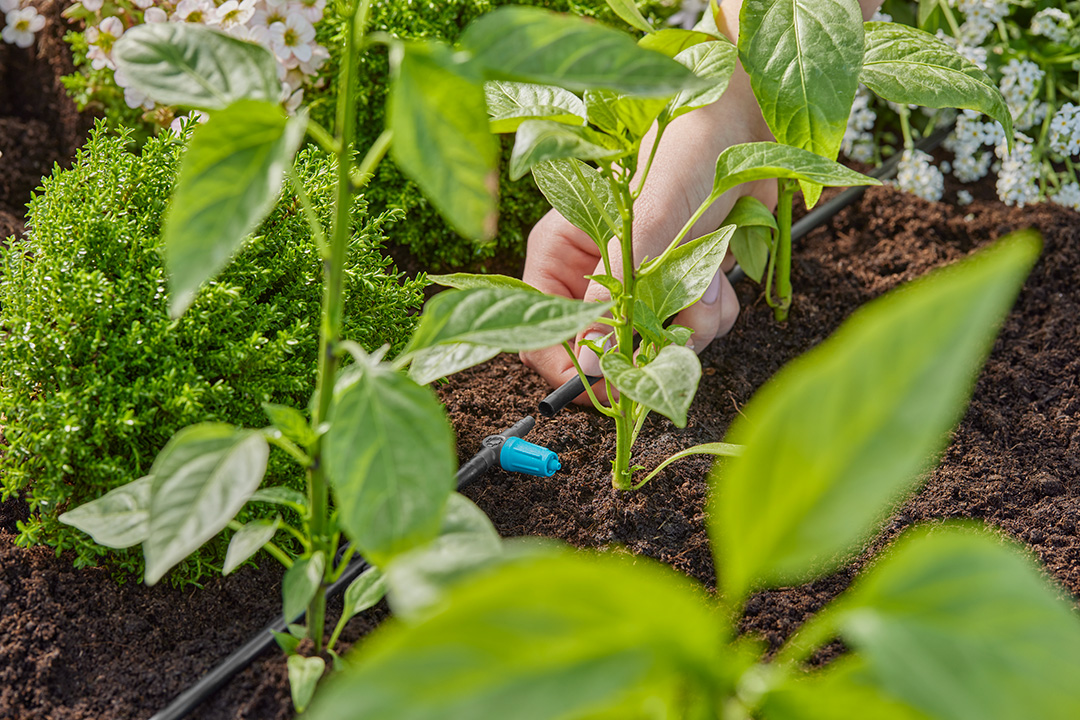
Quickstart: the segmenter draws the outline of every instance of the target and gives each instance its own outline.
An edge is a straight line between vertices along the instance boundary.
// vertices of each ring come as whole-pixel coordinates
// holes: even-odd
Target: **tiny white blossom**
[[[326,0],[295,0],[292,4],[291,9],[296,11],[303,15],[309,22],[314,23],[319,21],[323,18]]]
[[[214,21],[224,29],[245,25],[254,15],[256,0],[228,0],[214,10]]]
[[[1038,181],[1038,169],[1033,159],[1033,140],[1021,133],[1016,133],[1013,152],[1009,152],[1004,138],[994,150],[1001,161],[996,186],[999,199],[1007,205],[1023,206],[1036,201],[1039,195]]]
[[[7,13],[19,8],[19,0],[0,0],[0,15],[6,16]]]
[[[962,189],[957,192],[957,202],[959,205],[964,206],[971,204],[973,201],[973,196],[967,189]]]
[[[155,107],[155,103],[147,96],[132,85],[130,80],[122,70],[118,69],[114,72],[114,80],[118,86],[124,90],[125,103],[132,109],[141,108],[147,110],[151,110]]]
[[[115,64],[112,59],[112,51],[114,43],[123,35],[124,27],[118,17],[107,17],[99,25],[87,28],[85,38],[90,47],[87,56],[93,68],[98,70],[106,68],[115,69]]]
[[[1065,157],[1080,155],[1080,107],[1071,103],[1064,103],[1050,121],[1049,143],[1051,150]]]
[[[104,4],[104,0],[81,0],[82,6],[87,10],[95,13],[101,10]]]
[[[944,179],[941,172],[930,164],[931,157],[926,153],[919,150],[905,150],[898,168],[897,181],[900,188],[926,200],[936,201],[941,198],[944,187]]]
[[[156,0],[133,0],[133,2],[139,9],[146,10],[154,6]]]
[[[33,43],[35,33],[44,28],[45,24],[45,18],[38,14],[35,8],[30,7],[19,10],[12,10],[6,13],[6,25],[0,35],[4,41],[15,45],[21,48],[29,48]]]
[[[1061,187],[1055,195],[1051,196],[1051,200],[1055,203],[1075,210],[1080,211],[1080,184],[1073,182]]]
[[[1066,12],[1057,8],[1046,8],[1036,13],[1032,18],[1030,28],[1033,34],[1043,36],[1057,43],[1063,43],[1067,41],[1072,24],[1072,20]]]
[[[174,21],[180,21],[193,23],[211,24],[216,7],[212,0],[180,0],[175,12],[170,19]]]
[[[163,23],[168,21],[168,15],[163,9],[156,7],[150,7],[145,10],[144,17],[144,22],[148,24]]]
[[[168,128],[178,136],[182,136],[186,128],[198,123],[204,123],[208,119],[208,115],[201,111],[196,110],[185,116],[179,116],[174,119]]]
[[[300,63],[311,59],[313,52],[311,44],[315,37],[315,30],[311,23],[301,14],[291,11],[284,22],[277,22],[270,26],[270,32],[271,48],[279,60],[288,68],[295,67]]]

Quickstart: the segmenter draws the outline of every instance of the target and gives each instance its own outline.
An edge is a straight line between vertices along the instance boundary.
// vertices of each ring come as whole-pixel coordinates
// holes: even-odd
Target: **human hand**
[[[634,207],[633,243],[635,267],[645,258],[659,256],[712,190],[716,159],[722,150],[734,144],[771,139],[751,92],[746,74],[739,68],[722,98],[716,103],[677,118],[664,132],[650,171]],[[599,249],[588,236],[552,209],[533,229],[529,236],[523,280],[547,294],[598,302],[610,300],[610,292],[585,276],[605,273]],[[691,343],[698,354],[716,338],[727,333],[736,320],[740,304],[731,285],[720,270],[700,301],[676,315],[673,322],[694,329]],[[692,239],[717,229],[738,198],[751,193],[771,207],[776,203],[776,186],[774,181],[760,181],[739,186],[718,198],[695,224],[686,239]],[[558,346],[521,354],[523,362],[557,388],[577,372],[564,347]],[[600,375],[598,356],[580,342],[584,337],[595,341],[611,332],[609,327],[599,323],[585,330],[575,341],[575,352],[585,374]],[[613,274],[621,278],[622,254],[617,238],[607,244]],[[655,137],[655,129],[642,141],[641,158],[647,157]],[[605,401],[603,388],[596,386],[598,398]],[[584,393],[575,402],[589,403]],[[724,270],[733,262],[729,257]]]

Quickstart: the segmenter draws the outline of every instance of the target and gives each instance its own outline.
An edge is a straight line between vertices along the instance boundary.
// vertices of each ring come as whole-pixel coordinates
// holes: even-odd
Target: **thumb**
[[[733,326],[738,316],[740,305],[735,291],[722,269],[719,269],[700,300],[676,315],[673,320],[674,324],[685,326],[693,330],[690,342],[690,347],[700,354],[715,338],[725,335]]]

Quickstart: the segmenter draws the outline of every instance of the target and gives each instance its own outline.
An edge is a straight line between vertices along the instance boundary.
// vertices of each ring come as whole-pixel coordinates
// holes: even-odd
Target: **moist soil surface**
[[[679,448],[720,439],[741,407],[782,365],[821,342],[861,305],[898,285],[967,255],[1013,229],[1033,226],[1043,233],[1045,248],[984,368],[970,408],[921,490],[884,523],[881,534],[851,566],[814,584],[759,593],[748,602],[742,628],[777,646],[808,616],[843,590],[864,562],[911,523],[961,517],[985,521],[1029,548],[1070,599],[1080,596],[1080,328],[1080,215],[1051,205],[1010,210],[995,202],[989,181],[973,188],[976,200],[968,207],[922,201],[886,188],[875,189],[797,245],[794,262],[795,304],[789,322],[777,326],[756,285],[744,281],[737,288],[743,310],[733,331],[702,353],[704,376],[686,428],[679,431],[661,417],[646,422],[633,461],[650,469]],[[14,546],[15,523],[26,516],[26,506],[14,499],[0,505],[0,720],[148,718],[279,613],[281,573],[269,559],[197,590],[115,583],[106,568],[73,569],[70,558],[47,549]],[[529,438],[558,452],[564,469],[548,480],[493,471],[465,491],[491,518],[503,536],[531,535],[559,538],[584,549],[618,547],[665,562],[712,588],[716,582],[705,525],[709,458],[679,461],[637,494],[616,493],[606,470],[616,442],[607,419],[576,406],[539,423]],[[53,162],[68,162],[88,123],[65,99],[55,77],[71,68],[60,38],[57,7],[46,1],[38,6],[52,21],[33,49],[24,51],[0,43],[0,235],[21,230],[24,202]],[[452,378],[438,389],[457,432],[462,462],[478,449],[482,438],[531,413],[549,388],[514,357],[502,356]],[[199,718],[291,718],[283,656],[267,653],[192,716]],[[343,638],[351,642],[370,630],[386,613],[380,606],[372,616],[352,620]]]

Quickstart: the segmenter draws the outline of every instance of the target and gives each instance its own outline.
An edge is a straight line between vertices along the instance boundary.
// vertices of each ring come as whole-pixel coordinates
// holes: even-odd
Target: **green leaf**
[[[860,80],[876,94],[886,100],[932,108],[951,107],[969,109],[987,114],[1001,124],[1010,143],[1013,137],[1012,118],[1007,105],[993,80],[982,70],[945,43],[929,33],[894,23],[870,22],[866,24],[866,48]]]
[[[640,300],[635,299],[634,306],[634,327],[640,334],[645,341],[650,342],[660,347],[666,344],[666,334],[661,322],[650,307]]]
[[[310,556],[296,560],[292,567],[287,570],[282,581],[283,615],[287,621],[292,621],[299,617],[305,610],[323,581],[326,559],[323,551],[317,551]]]
[[[115,44],[112,54],[118,70],[123,72],[134,87],[161,105],[190,107],[205,110],[220,110],[242,99],[278,104],[283,90],[277,72],[278,64],[271,52],[260,45],[243,41],[199,24],[179,23],[150,23],[129,28]]]
[[[283,436],[303,447],[309,447],[315,442],[316,436],[306,419],[300,412],[293,407],[264,402],[260,405],[276,429],[280,431]]]
[[[1047,586],[1043,571],[1017,547],[1004,544],[999,535],[981,527],[955,525],[909,531],[883,560],[873,566],[842,601],[836,627],[865,660],[868,673],[880,689],[936,718],[951,720],[1002,720],[1025,717],[1053,720],[1070,720],[1080,716],[1080,696],[1075,689],[1080,674],[1080,621],[1071,605],[1060,600],[1060,590]]]
[[[766,694],[762,706],[762,717],[772,720],[850,720],[854,718],[872,718],[876,720],[932,720],[930,718],[898,700],[887,695],[867,675],[863,660],[849,655],[828,664],[825,669],[810,674],[790,673],[784,676],[779,684]]]
[[[510,176],[513,181],[522,178],[533,166],[547,161],[568,158],[587,160],[611,159],[627,153],[613,138],[586,127],[577,127],[545,120],[527,120],[520,125],[515,137],[515,142],[510,161]]]
[[[270,630],[279,648],[287,655],[291,655],[295,654],[297,648],[300,644],[301,640],[288,633],[284,633],[274,630]]]
[[[259,226],[277,200],[284,172],[304,137],[306,122],[302,117],[289,120],[277,105],[261,101],[241,100],[211,115],[210,119],[194,131],[182,160],[176,188],[164,221],[165,256],[170,286],[170,314],[176,319],[191,304],[200,285],[215,276],[238,250],[247,236]]]
[[[145,582],[152,586],[173,566],[225,528],[257,489],[265,472],[269,447],[260,433],[217,423],[205,423],[183,428],[173,436],[155,460],[150,473],[154,479],[151,491],[149,533],[143,545],[145,561]]]
[[[79,506],[60,515],[58,521],[72,526],[90,535],[97,544],[112,548],[126,548],[143,542],[149,533],[150,494],[153,481],[152,476],[146,476],[114,489],[97,499]]]
[[[694,682],[711,687],[726,661],[719,651],[724,633],[719,616],[708,607],[686,578],[651,561],[564,551],[509,563],[496,573],[485,573],[452,589],[439,611],[414,624],[397,623],[365,642],[351,667],[321,690],[310,711],[311,720],[351,717],[469,720],[512,717],[516,720],[580,717],[618,702],[642,687],[693,668],[696,672],[681,689],[693,695],[702,690]],[[643,717],[641,704],[625,717]],[[414,682],[419,668],[424,669],[424,684]]]
[[[673,58],[681,52],[692,46],[717,40],[715,36],[702,32],[677,28],[666,28],[646,35],[638,40],[638,46],[656,51]]]
[[[394,134],[391,150],[393,160],[403,172],[416,182],[444,218],[462,235],[473,240],[487,240],[494,236],[497,216],[497,142],[488,128],[486,104],[480,76],[472,65],[465,62],[447,46],[430,42],[395,44],[391,48],[393,81],[388,102],[388,125]]]
[[[608,5],[618,17],[632,27],[646,33],[651,33],[655,30],[641,13],[634,0],[606,0]]]
[[[390,588],[390,603],[395,616],[412,622],[437,605],[448,589],[478,569],[489,565],[502,554],[502,541],[491,522],[483,512],[464,496],[453,492],[448,501],[439,536],[430,543],[396,558],[387,568],[387,578]]]
[[[769,254],[773,247],[771,231],[778,230],[775,217],[764,204],[752,196],[743,196],[735,204],[724,221],[723,225],[732,224],[737,225],[730,242],[730,247],[740,266],[749,277],[760,283],[767,267]]]
[[[442,526],[435,540],[395,559],[387,569],[387,580],[390,586],[390,607],[396,616],[411,623],[437,605],[449,589],[477,570],[488,566],[502,556],[502,539],[483,511],[462,495],[455,492],[447,503]]]
[[[1023,233],[955,266],[933,274],[858,310],[832,337],[782,370],[750,401],[732,427],[727,441],[747,446],[744,455],[729,462],[714,477],[722,501],[710,513],[712,535],[726,595],[739,599],[756,586],[798,583],[825,574],[849,557],[894,504],[917,483],[919,475],[944,445],[948,431],[962,415],[980,365],[1037,254],[1039,243],[1035,233]]]
[[[940,0],[918,0],[917,18],[916,24],[921,29],[926,29],[930,20],[940,8]]]
[[[378,604],[386,594],[387,588],[386,578],[378,568],[369,567],[349,585],[344,594],[342,617],[345,621],[366,610]]]
[[[678,246],[665,258],[651,264],[641,273],[635,287],[635,296],[651,307],[658,318],[663,321],[696,302],[702,296],[718,270],[726,254],[730,238],[735,226],[725,226],[716,231]]]
[[[307,509],[308,499],[303,493],[284,486],[260,488],[250,497],[249,502],[264,502],[291,507],[302,513]]]
[[[287,667],[292,701],[297,712],[301,713],[306,709],[314,695],[317,685],[325,670],[325,661],[319,657],[306,657],[298,655],[290,655],[287,661]]]
[[[718,197],[723,193],[745,182],[769,178],[781,178],[796,179],[804,183],[814,183],[825,186],[881,185],[880,181],[852,170],[834,161],[805,150],[769,142],[758,142],[737,145],[727,148],[718,156],[714,183],[713,196]]]
[[[454,486],[456,458],[453,434],[435,394],[399,373],[368,359],[351,366],[340,375],[329,419],[331,426],[324,438],[324,456],[339,515],[340,524],[362,555],[375,565],[384,566],[391,557],[435,537],[446,500]]]
[[[532,168],[533,179],[550,204],[569,222],[583,231],[598,244],[605,243],[617,232],[614,226],[620,216],[610,185],[596,169],[572,158],[541,163]]]
[[[409,377],[418,384],[424,385],[489,360],[501,352],[500,348],[463,342],[453,342],[420,349],[410,358]]]
[[[614,101],[620,96],[616,93],[604,90],[589,90],[584,93],[584,101],[586,106],[588,121],[604,132],[614,136],[618,136],[623,132],[623,127],[615,111]]]
[[[702,16],[698,22],[692,29],[692,31],[705,33],[715,37],[727,37],[720,30],[717,20],[718,16],[722,18],[717,0],[710,0],[706,3]]]
[[[862,13],[856,0],[746,0],[741,7],[738,44],[740,59],[750,78],[751,86],[766,122],[778,142],[809,150],[828,159],[837,157],[859,81],[864,45]]]
[[[234,534],[229,544],[222,570],[223,576],[231,573],[244,562],[257,553],[265,544],[271,540],[277,532],[281,524],[281,517],[276,517],[272,520],[256,520],[248,523]]]
[[[529,291],[539,293],[537,289],[519,279],[499,274],[454,273],[443,275],[427,275],[428,280],[436,284],[457,289],[496,288],[505,288]]]
[[[686,347],[670,345],[661,349],[655,359],[643,367],[635,367],[633,363],[619,353],[609,353],[600,357],[600,365],[604,375],[618,390],[640,404],[669,418],[678,427],[686,427],[688,408],[696,391],[701,374],[701,366],[695,352]]]
[[[548,295],[540,296],[532,291],[493,289],[446,290],[428,301],[406,353],[445,343],[466,342],[516,352],[539,349],[558,344],[576,335],[611,307],[611,303],[587,303]]]
[[[493,133],[506,133],[515,132],[523,121],[530,119],[542,119],[574,125],[583,125],[586,117],[585,105],[576,95],[560,88],[544,85],[503,81],[488,81],[484,86],[488,112],[491,116],[490,128]]]
[[[726,90],[737,63],[738,55],[736,47],[725,39],[695,45],[679,53],[674,59],[689,68],[699,77],[710,81],[710,86],[701,89],[680,91],[668,104],[667,113],[669,119],[673,119],[696,109],[717,102]]]
[[[461,45],[472,53],[484,68],[488,79],[501,79],[559,86],[577,92],[592,89],[605,89],[631,94],[658,96],[670,94],[682,89],[699,86],[700,82],[685,68],[659,53],[638,47],[633,38],[622,32],[572,16],[526,7],[503,7],[481,16],[466,29],[461,39]]]
[[[604,90],[597,90],[586,93],[586,105],[591,121],[606,132],[618,137],[628,133],[635,142],[646,134],[668,104],[669,96],[643,98]]]

